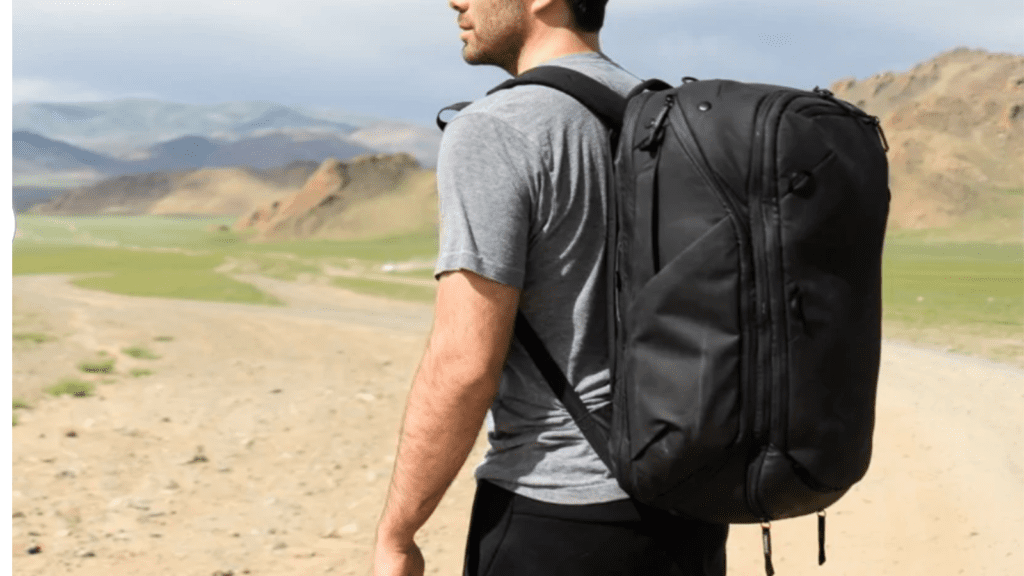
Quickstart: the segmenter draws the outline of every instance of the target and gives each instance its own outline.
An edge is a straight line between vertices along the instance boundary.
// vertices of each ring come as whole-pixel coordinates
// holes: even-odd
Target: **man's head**
[[[570,53],[599,50],[598,32],[603,23],[606,0],[449,0],[449,5],[459,13],[458,24],[463,31],[460,37],[464,41],[463,56],[467,63],[496,65],[515,75],[547,59]]]

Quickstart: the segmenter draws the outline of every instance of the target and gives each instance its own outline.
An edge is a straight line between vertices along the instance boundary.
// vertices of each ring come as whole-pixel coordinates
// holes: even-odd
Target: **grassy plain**
[[[432,230],[390,238],[341,241],[320,240],[249,243],[243,235],[217,229],[232,222],[224,218],[114,217],[64,217],[19,215],[13,250],[13,274],[85,274],[74,282],[84,287],[125,294],[278,305],[276,299],[229,275],[235,273],[260,274],[289,280],[319,278],[352,291],[427,302],[433,298],[434,289],[422,282],[433,277],[429,267],[381,273],[383,263],[429,261],[436,255],[437,241]],[[1024,247],[1019,240],[978,242],[955,241],[954,237],[932,231],[892,233],[887,241],[884,263],[884,332],[887,338],[905,340],[1024,366]]]
[[[287,280],[320,275],[325,265],[357,270],[379,269],[384,262],[429,258],[437,251],[433,233],[423,232],[397,237],[366,240],[334,241],[320,240],[249,243],[243,235],[219,229],[232,221],[225,218],[176,218],[153,216],[114,217],[69,217],[18,215],[13,251],[13,274],[88,274],[73,281],[78,286],[129,295],[280,305],[276,299],[217,270],[228,263],[228,272],[260,274]],[[394,297],[422,300],[433,292],[381,281],[352,282],[346,288]]]
[[[898,235],[887,242],[883,267],[884,330],[887,337],[916,342],[1024,366],[1024,246],[1020,243],[996,243],[932,241]]]

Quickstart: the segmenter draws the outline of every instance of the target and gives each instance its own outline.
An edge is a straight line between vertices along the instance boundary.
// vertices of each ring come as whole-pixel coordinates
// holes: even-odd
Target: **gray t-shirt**
[[[532,84],[500,91],[473,103],[454,117],[445,130],[438,159],[437,176],[440,204],[440,251],[435,273],[464,269],[504,284],[522,288],[520,308],[591,411],[610,402],[607,338],[605,267],[606,210],[612,167],[607,128],[580,103],[560,91]],[[619,500],[627,497],[591,448],[519,342],[513,341],[495,400],[487,417],[490,448],[475,475],[526,497],[561,504],[587,504]],[[597,52],[564,56],[544,63],[578,70],[624,95],[640,81]]]

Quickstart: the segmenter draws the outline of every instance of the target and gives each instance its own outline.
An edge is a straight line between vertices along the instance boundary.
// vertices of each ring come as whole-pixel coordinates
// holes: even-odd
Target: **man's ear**
[[[527,8],[534,16],[548,20],[553,16],[558,15],[557,20],[562,20],[566,17],[571,18],[571,13],[568,2],[572,0],[527,0],[528,4]]]

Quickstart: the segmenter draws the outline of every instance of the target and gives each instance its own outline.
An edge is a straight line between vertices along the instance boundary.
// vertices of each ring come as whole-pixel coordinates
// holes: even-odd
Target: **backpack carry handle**
[[[447,111],[455,111],[456,113],[473,103],[468,101],[466,102],[461,102],[453,104],[441,109],[438,113],[436,118],[436,122],[441,131],[443,132],[450,121],[446,121],[441,119],[442,114]]]

